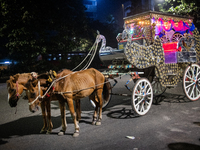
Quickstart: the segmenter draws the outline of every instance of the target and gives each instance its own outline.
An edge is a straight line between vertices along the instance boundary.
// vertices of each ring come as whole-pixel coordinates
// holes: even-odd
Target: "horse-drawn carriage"
[[[113,79],[117,83],[116,78],[125,75],[130,75],[130,78],[125,85],[128,90],[132,93],[132,109],[139,115],[145,115],[151,107],[153,99],[153,95],[160,95],[168,88],[175,87],[179,81],[183,80],[183,88],[186,95],[192,102],[200,98],[200,66],[198,65],[200,52],[200,38],[199,33],[193,23],[193,18],[166,14],[155,12],[147,12],[124,18],[124,31],[117,36],[118,44],[118,50],[105,45],[107,41],[103,35],[98,34],[95,42],[91,50],[87,56],[91,55],[91,59],[81,71],[75,72],[66,69],[57,74],[52,71],[38,75],[35,73],[17,74],[13,76],[7,81],[8,95],[8,100],[11,107],[15,107],[24,89],[29,100],[29,109],[34,113],[40,103],[42,111],[44,124],[41,132],[51,133],[53,125],[51,121],[50,104],[51,100],[58,100],[61,112],[62,124],[62,130],[58,134],[63,135],[66,129],[65,102],[67,102],[75,125],[75,137],[79,135],[79,128],[78,121],[80,118],[80,99],[84,97],[89,96],[93,101],[96,107],[94,112],[92,124],[100,125],[102,117],[102,103],[104,108],[109,103],[111,96],[111,90],[109,82],[105,77]],[[109,67],[106,71],[100,72],[93,68],[86,70],[89,66],[95,55],[98,45],[102,39],[102,44],[99,53],[100,58],[105,65]],[[135,82],[133,89],[130,89],[128,85],[131,80]],[[76,101],[76,115],[74,110],[73,101]]]
[[[179,81],[183,80],[183,88],[186,95],[192,102],[200,98],[200,66],[196,63],[199,61],[200,51],[200,39],[198,30],[194,26],[192,17],[187,17],[167,14],[151,11],[124,18],[124,31],[117,35],[118,45],[118,49],[115,49],[108,46],[106,48],[106,40],[103,35],[99,35],[99,41],[102,40],[102,44],[99,53],[100,59],[109,69],[106,71],[102,72],[105,76],[111,78],[125,74],[129,74],[135,83],[132,91],[128,86],[129,80],[125,85],[132,93],[132,109],[139,115],[145,115],[149,110],[152,104],[153,99],[153,95],[160,95],[168,88],[175,87]],[[104,105],[105,106],[108,104],[108,100]]]

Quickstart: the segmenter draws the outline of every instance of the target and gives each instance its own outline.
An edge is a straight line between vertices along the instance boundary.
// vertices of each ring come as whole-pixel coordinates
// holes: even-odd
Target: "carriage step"
[[[112,95],[125,96],[129,96],[129,97],[133,95],[127,94],[121,94],[113,93],[109,93]]]
[[[166,88],[172,88],[177,87],[177,85],[166,85]]]
[[[165,74],[168,76],[176,76],[178,74],[170,73]]]

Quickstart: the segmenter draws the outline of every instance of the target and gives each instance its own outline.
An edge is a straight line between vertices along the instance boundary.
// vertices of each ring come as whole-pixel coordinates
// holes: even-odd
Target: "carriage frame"
[[[130,80],[128,80],[125,86],[132,94],[132,98],[131,102],[133,110],[139,115],[144,115],[149,111],[153,101],[153,96],[157,96],[163,94],[167,88],[177,87],[178,82],[182,81],[183,85],[183,90],[188,99],[195,101],[200,98],[200,67],[198,64],[200,56],[200,38],[198,30],[194,26],[192,17],[179,16],[152,11],[148,11],[140,14],[124,18],[124,31],[118,34],[116,38],[118,42],[118,49],[106,45],[106,40],[104,36],[99,34],[98,39],[100,42],[102,39],[102,44],[99,52],[99,56],[101,60],[108,69],[102,72],[107,78],[115,79],[117,77],[128,74],[130,75]],[[133,88],[129,88],[128,83],[132,80],[135,84]],[[108,100],[104,100],[103,108],[107,106],[112,96]]]

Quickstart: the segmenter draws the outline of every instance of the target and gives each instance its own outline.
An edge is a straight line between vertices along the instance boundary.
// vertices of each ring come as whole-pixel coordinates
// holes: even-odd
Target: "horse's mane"
[[[64,71],[71,71],[68,69],[62,69],[58,71],[57,74],[59,74],[63,72]]]
[[[48,73],[41,73],[43,74],[39,74],[37,77],[37,79],[48,79],[49,75]]]

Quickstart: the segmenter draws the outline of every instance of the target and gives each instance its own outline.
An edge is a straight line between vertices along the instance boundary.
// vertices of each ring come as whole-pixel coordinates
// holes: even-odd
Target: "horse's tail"
[[[109,93],[111,86],[110,88],[110,83],[106,81],[108,81],[107,77],[106,79],[105,77],[105,82],[103,88],[103,97],[105,101],[109,101],[108,100],[110,93]]]

